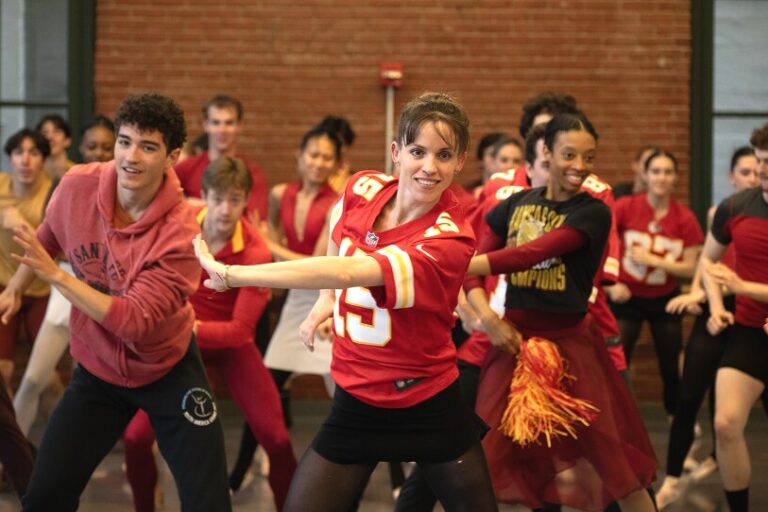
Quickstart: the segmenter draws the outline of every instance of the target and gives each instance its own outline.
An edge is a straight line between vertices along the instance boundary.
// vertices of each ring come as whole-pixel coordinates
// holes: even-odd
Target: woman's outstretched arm
[[[199,235],[193,241],[197,257],[204,270],[210,275],[203,283],[206,287],[221,291],[233,287],[256,286],[274,288],[299,289],[338,289],[359,286],[369,287],[384,285],[384,279],[380,265],[371,257],[355,257],[323,256],[291,261],[249,266],[236,265],[230,266],[222,264],[214,259],[203,239]]]

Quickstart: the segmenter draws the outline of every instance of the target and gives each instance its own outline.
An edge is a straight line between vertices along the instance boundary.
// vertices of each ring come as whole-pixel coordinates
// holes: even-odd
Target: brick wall
[[[523,101],[542,90],[562,90],[574,94],[600,133],[599,173],[610,181],[625,179],[634,150],[643,143],[660,143],[678,154],[681,164],[680,198],[687,201],[689,135],[690,3],[685,1],[634,1],[594,0],[543,2],[536,0],[454,0],[432,1],[312,0],[289,2],[272,0],[182,1],[135,0],[130,3],[102,0],[97,3],[95,91],[97,109],[111,115],[125,94],[152,89],[175,97],[186,111],[191,137],[201,132],[200,105],[216,92],[239,96],[247,109],[240,151],[264,167],[272,184],[294,176],[294,151],[303,132],[328,112],[348,116],[360,138],[349,156],[354,169],[383,167],[384,95],[378,84],[378,64],[385,59],[404,63],[404,85],[396,94],[397,106],[425,89],[444,90],[456,94],[471,114],[473,143],[485,132],[503,129],[515,133]]]

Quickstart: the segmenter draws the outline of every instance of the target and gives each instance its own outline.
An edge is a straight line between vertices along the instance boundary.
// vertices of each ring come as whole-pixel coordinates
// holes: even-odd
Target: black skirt
[[[380,408],[364,403],[337,386],[334,395],[332,410],[311,445],[318,454],[332,462],[340,464],[354,464],[384,461],[410,461],[430,463],[447,462],[458,458],[469,450],[473,443],[479,440],[478,422],[482,422],[464,403],[457,380],[442,391],[421,403],[405,408]]]

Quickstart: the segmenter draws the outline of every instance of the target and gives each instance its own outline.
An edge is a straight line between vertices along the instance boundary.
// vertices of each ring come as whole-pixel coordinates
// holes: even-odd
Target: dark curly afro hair
[[[186,139],[186,126],[183,111],[175,101],[169,97],[154,93],[127,96],[116,113],[115,124],[118,133],[122,125],[132,125],[142,132],[160,131],[168,152],[182,147]]]

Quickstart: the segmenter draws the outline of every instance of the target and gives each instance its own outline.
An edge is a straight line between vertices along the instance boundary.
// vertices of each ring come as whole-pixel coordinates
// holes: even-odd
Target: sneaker
[[[716,461],[710,456],[700,463],[691,471],[690,476],[691,481],[696,483],[701,481],[706,478],[716,470],[718,466]]]
[[[665,476],[662,485],[656,493],[656,502],[657,506],[660,511],[679,499],[685,492],[687,485],[687,480],[682,477]]]

